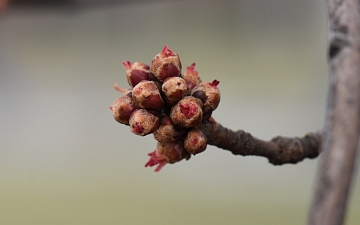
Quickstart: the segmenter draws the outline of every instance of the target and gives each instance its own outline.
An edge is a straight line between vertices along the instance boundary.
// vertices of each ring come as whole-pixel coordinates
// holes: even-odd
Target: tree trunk
[[[343,224],[344,220],[351,186],[356,165],[360,127],[360,27],[360,0],[326,0],[328,13],[329,25],[329,85],[327,109],[323,140],[321,148],[322,153],[315,192],[308,219],[308,225],[338,225]]]

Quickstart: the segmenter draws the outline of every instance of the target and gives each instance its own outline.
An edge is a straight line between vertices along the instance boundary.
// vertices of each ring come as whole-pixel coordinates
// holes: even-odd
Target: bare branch
[[[357,157],[356,156],[359,142],[360,126],[360,26],[360,1],[356,0],[326,0],[329,17],[329,63],[330,80],[324,138],[322,148],[323,154],[320,163],[317,184],[311,209],[309,213],[308,224],[313,225],[321,224],[334,225],[343,225],[351,185]]]
[[[305,158],[313,158],[318,156],[321,142],[321,134],[320,132],[308,134],[302,138],[291,138],[278,136],[269,141],[265,141],[255,138],[250,134],[241,130],[235,132],[226,128],[215,122],[204,122],[200,129],[204,132],[208,139],[208,144],[231,151],[234,155],[241,155],[245,156],[250,155],[262,156],[268,158],[270,163],[277,165],[288,163],[296,163],[301,161]]]

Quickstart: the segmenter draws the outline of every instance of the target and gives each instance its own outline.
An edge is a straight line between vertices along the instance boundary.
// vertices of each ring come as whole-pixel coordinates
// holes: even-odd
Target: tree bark
[[[360,0],[326,0],[328,13],[329,25],[329,85],[326,121],[325,120],[323,143],[321,147],[323,153],[320,161],[317,182],[313,200],[310,210],[308,220],[308,225],[338,225],[343,224],[344,220],[351,186],[354,176],[353,176],[356,165],[360,127],[360,15]]]
[[[269,141],[261,140],[242,130],[234,131],[224,127],[220,123],[205,121],[200,127],[200,128],[207,138],[207,143],[232,152],[235,155],[249,156],[249,155],[266,157],[269,161],[271,163],[275,165],[280,165],[288,163],[296,164],[306,158],[314,158],[319,155],[322,136],[321,132],[309,133],[302,138],[294,137],[286,137],[278,136]]]

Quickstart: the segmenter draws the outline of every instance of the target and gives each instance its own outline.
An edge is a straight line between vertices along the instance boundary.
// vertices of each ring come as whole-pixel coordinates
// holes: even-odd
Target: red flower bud
[[[211,117],[211,112],[216,109],[220,101],[220,92],[217,86],[219,83],[219,81],[215,80],[212,82],[202,82],[198,85],[192,90],[191,95],[201,100],[203,104],[203,110],[204,114],[209,114]]]
[[[154,132],[154,138],[158,141],[156,150],[148,154],[151,157],[144,167],[153,166],[157,166],[155,172],[159,171],[162,167],[168,163],[175,163],[184,159],[189,159],[191,154],[195,155],[205,150],[207,146],[207,138],[203,132],[198,128],[204,120],[214,123],[214,119],[210,116],[217,107],[220,100],[220,93],[217,85],[220,83],[216,80],[209,82],[202,82],[195,68],[195,63],[188,66],[184,74],[181,75],[182,66],[179,56],[165,45],[162,51],[153,58],[150,66],[140,62],[134,62],[126,61],[122,62],[126,70],[127,81],[131,87],[131,91],[125,90],[114,84],[115,89],[126,94],[117,99],[110,108],[113,112],[114,119],[119,122],[130,126],[130,131],[137,135],[144,136]]]
[[[161,97],[160,91],[154,81],[142,81],[136,85],[133,89],[132,91],[132,95],[133,99],[137,106],[141,108],[152,109],[161,109],[164,105],[164,103]]]
[[[136,109],[131,115],[129,120],[130,130],[135,134],[142,136],[144,136],[153,132],[159,127],[160,118],[159,120],[158,112],[153,110],[140,109]]]
[[[136,105],[135,104],[132,99],[131,95],[131,91],[128,91],[128,92],[117,99],[115,100],[113,104],[110,108],[112,110],[113,114],[115,120],[122,124],[129,125],[129,120],[130,116],[135,109],[137,109]]]
[[[192,128],[187,134],[185,139],[184,142],[184,146],[187,151],[191,154],[195,155],[202,152],[206,149],[207,145],[207,139],[204,133],[200,130],[196,128]]]
[[[188,66],[186,71],[182,76],[185,81],[186,81],[187,87],[189,94],[193,88],[197,85],[201,83],[201,80],[199,76],[198,77],[198,72],[199,71],[195,70],[195,63],[194,63],[190,66]]]
[[[164,49],[158,54],[154,57],[151,63],[150,68],[150,72],[161,82],[163,82],[166,78],[171,77],[176,77],[180,76],[181,70],[181,64],[179,56],[165,45]]]
[[[182,99],[174,106],[171,109],[170,117],[175,124],[188,128],[191,127],[195,127],[201,124],[202,120],[203,113],[202,110],[202,105],[201,100],[191,96],[187,96]]]
[[[169,77],[171,78],[167,78],[162,85],[162,91],[165,97],[165,101],[169,104],[172,105],[176,103],[178,101],[183,98],[187,90],[187,88],[185,80],[180,77]]]
[[[184,149],[182,140],[177,142],[158,142],[157,144],[157,148],[152,152],[148,154],[150,157],[149,161],[145,164],[145,167],[158,165],[154,172],[156,172],[160,171],[162,167],[163,167],[168,163],[172,164],[180,161],[183,159],[188,159],[190,158],[190,154]]]
[[[126,70],[126,74],[127,80],[130,86],[133,87],[143,80],[149,80],[150,71],[149,73],[150,66],[145,64],[141,62],[136,62],[132,63],[129,61],[123,61],[122,63],[124,66]]]
[[[158,129],[154,131],[154,137],[157,141],[162,142],[173,142],[182,139],[184,135],[185,131],[185,130],[180,131],[176,130],[173,123],[170,118],[170,117],[167,116],[163,118],[162,117],[160,125]]]

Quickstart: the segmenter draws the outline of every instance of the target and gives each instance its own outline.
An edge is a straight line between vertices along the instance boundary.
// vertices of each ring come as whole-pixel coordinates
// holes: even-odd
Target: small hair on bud
[[[114,89],[119,92],[121,93],[125,93],[129,91],[130,90],[124,89],[120,87],[116,84],[113,84]]]

